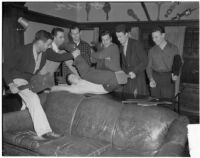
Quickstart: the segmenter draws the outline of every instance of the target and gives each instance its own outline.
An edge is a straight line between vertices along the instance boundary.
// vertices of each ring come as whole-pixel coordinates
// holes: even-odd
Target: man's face
[[[101,37],[103,46],[106,48],[111,44],[112,40],[112,38],[108,35],[107,34]]]
[[[155,43],[155,44],[159,46],[165,39],[165,34],[160,32],[161,31],[156,31],[152,33],[152,38]]]
[[[128,33],[118,32],[116,32],[116,35],[120,43],[123,45],[125,44],[128,38]]]
[[[64,38],[64,32],[57,32],[56,36],[54,36],[54,42],[55,42],[57,46],[59,46],[63,44],[65,39]]]
[[[78,76],[74,74],[70,74],[68,77],[68,81],[72,84],[78,84],[80,80],[79,76]]]
[[[71,36],[74,42],[77,43],[80,41],[80,32],[78,28],[74,28],[76,29],[72,29],[70,35],[71,33]]]
[[[52,41],[53,40],[49,39],[45,41],[41,40],[38,41],[38,45],[40,52],[44,52],[49,48],[51,48]]]

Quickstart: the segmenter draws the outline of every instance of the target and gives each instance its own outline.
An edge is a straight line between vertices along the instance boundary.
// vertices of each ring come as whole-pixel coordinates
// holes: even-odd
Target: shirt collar
[[[34,57],[40,54],[40,52],[39,54],[36,50],[36,47],[33,43],[33,51]]]
[[[80,40],[77,44],[77,47],[80,43]]]
[[[42,53],[41,52],[37,52],[36,49],[35,45],[33,43],[33,55],[35,60],[37,60],[38,57],[41,56]]]
[[[128,37],[127,40],[125,44],[124,43],[124,47],[127,47],[129,39]]]
[[[73,43],[77,46],[81,43],[81,39],[78,43],[75,43],[72,39],[72,43]]]
[[[59,51],[58,47],[53,40],[52,45],[52,49],[57,53]]]

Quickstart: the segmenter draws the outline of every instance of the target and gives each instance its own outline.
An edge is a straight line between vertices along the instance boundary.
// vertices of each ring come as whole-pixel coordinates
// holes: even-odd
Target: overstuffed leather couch
[[[187,118],[179,115],[171,110],[166,108],[154,106],[144,107],[133,104],[123,104],[119,101],[115,100],[108,95],[97,95],[86,97],[87,96],[73,94],[66,92],[54,92],[47,95],[44,107],[45,111],[53,131],[65,135],[59,139],[49,140],[38,140],[35,134],[30,116],[27,110],[20,111],[3,114],[3,155],[20,156],[30,155],[35,156],[93,156],[129,156],[134,157],[143,156],[183,156],[185,145],[187,141],[187,124],[189,123]]]

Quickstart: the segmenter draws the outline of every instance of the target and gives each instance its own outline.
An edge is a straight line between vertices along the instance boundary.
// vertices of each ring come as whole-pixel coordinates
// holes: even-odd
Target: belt
[[[161,74],[171,74],[171,71],[161,72],[155,71],[153,70],[154,73]]]

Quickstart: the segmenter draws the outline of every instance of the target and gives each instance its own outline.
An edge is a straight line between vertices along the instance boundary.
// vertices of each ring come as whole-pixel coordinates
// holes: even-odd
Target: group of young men
[[[91,53],[91,49],[89,45],[80,38],[80,28],[77,26],[71,26],[69,33],[71,39],[67,44],[65,41],[64,34],[64,30],[60,28],[54,28],[51,33],[44,30],[38,31],[35,35],[34,41],[30,44],[24,46],[6,55],[3,67],[3,76],[12,93],[18,93],[21,97],[23,101],[23,108],[28,108],[33,121],[34,128],[38,137],[42,139],[49,138],[53,139],[61,136],[53,132],[51,128],[41,105],[38,95],[30,89],[19,90],[19,86],[28,84],[33,76],[38,74],[43,75],[50,73],[52,76],[62,61],[67,65],[69,71],[66,77],[68,84],[64,84],[52,87],[51,91],[59,91],[64,90],[73,93],[82,94],[86,93],[101,94],[112,92],[119,92],[126,98],[130,98],[139,95],[148,95],[148,89],[146,83],[146,79],[145,70],[146,72],[150,83],[151,95],[152,96],[160,98],[172,98],[174,87],[173,81],[177,79],[177,74],[172,73],[172,69],[175,56],[179,54],[177,47],[165,40],[165,33],[162,27],[156,27],[152,32],[153,41],[157,44],[150,50],[148,55],[139,41],[130,38],[127,29],[125,25],[120,25],[116,27],[116,35],[121,45],[119,47],[112,42],[112,35],[108,30],[101,33],[101,42],[102,46],[96,53]],[[96,63],[96,67],[91,66],[93,62]]]

